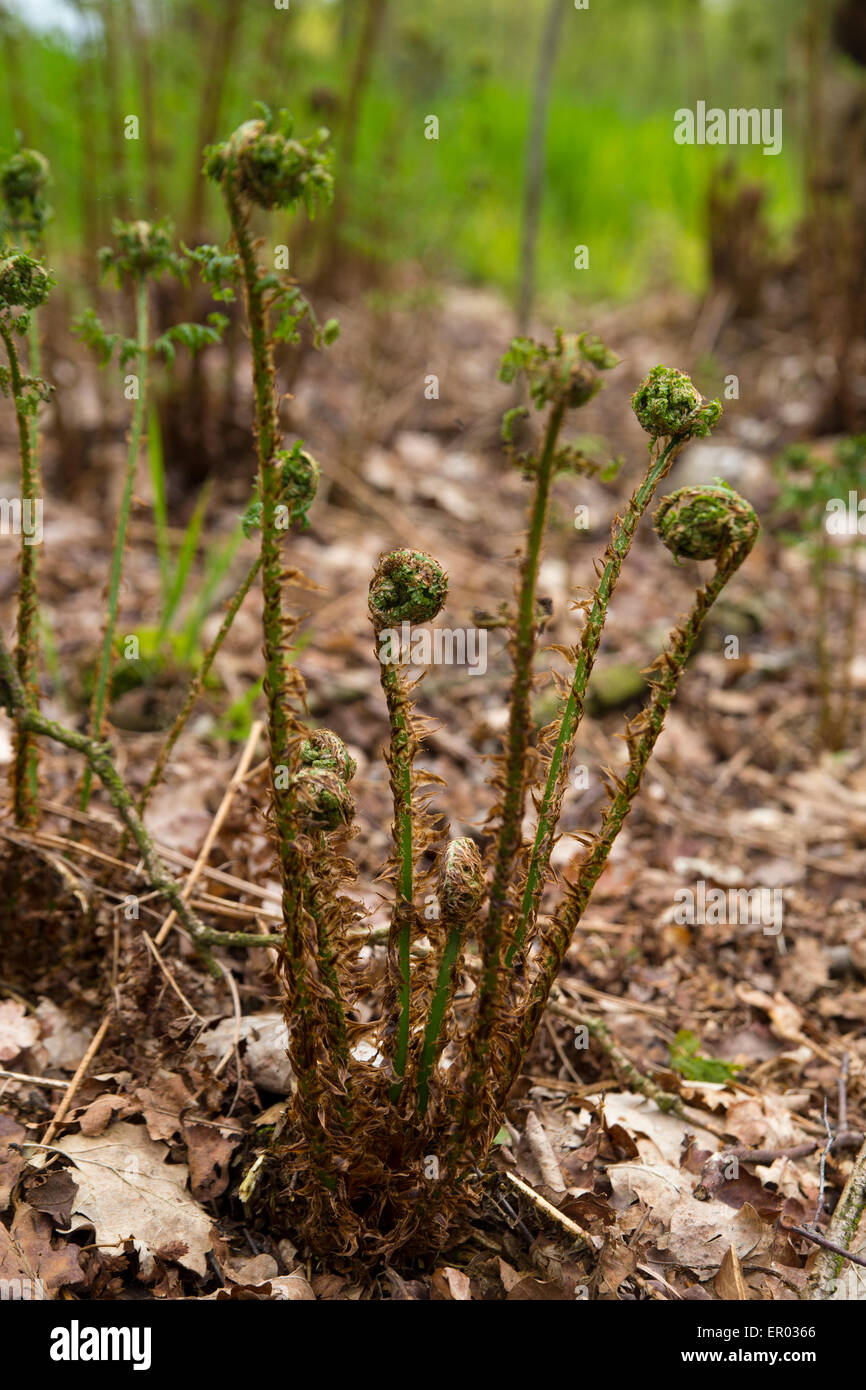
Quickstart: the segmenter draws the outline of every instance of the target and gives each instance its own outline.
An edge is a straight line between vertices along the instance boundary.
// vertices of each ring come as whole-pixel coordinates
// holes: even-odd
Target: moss
[[[664,499],[654,513],[653,524],[660,539],[675,556],[699,560],[716,559],[726,548],[740,546],[757,531],[757,517],[751,505],[725,485],[683,487]]]
[[[587,686],[586,707],[590,715],[599,716],[611,711],[622,709],[645,696],[647,691],[647,682],[640,667],[634,663],[617,663],[601,668],[595,668]]]
[[[357,770],[357,763],[350,755],[343,741],[332,730],[320,729],[312,732],[300,747],[300,763],[305,767],[334,771],[343,782],[351,781]]]
[[[404,623],[422,623],[434,619],[444,606],[448,590],[447,577],[435,559],[424,552],[407,549],[401,549],[382,556],[372,579],[369,592],[369,607],[371,619],[378,630]]]
[[[686,373],[659,365],[653,368],[632,396],[632,408],[642,428],[653,438],[687,438],[707,435],[721,416],[721,403],[717,400],[706,403]]]

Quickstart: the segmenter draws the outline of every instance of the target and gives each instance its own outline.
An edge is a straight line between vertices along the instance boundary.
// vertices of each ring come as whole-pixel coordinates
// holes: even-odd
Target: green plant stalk
[[[171,584],[171,549],[169,541],[164,461],[158,413],[154,407],[149,412],[147,438],[148,458],[153,494],[153,505],[160,587],[163,606],[167,602]]]
[[[543,959],[528,995],[514,1047],[514,1053],[504,1079],[497,1084],[493,1104],[501,1106],[530,1047],[555,980],[592,891],[608,859],[609,853],[636,796],[645,770],[663,726],[666,715],[695,642],[710,608],[754,544],[755,535],[737,547],[729,546],[718,559],[716,571],[705,587],[698,590],[691,610],[684,624],[673,630],[668,645],[652,668],[660,672],[653,684],[650,699],[638,716],[625,727],[629,750],[629,765],[623,778],[615,779],[613,797],[604,811],[600,833],[594,839],[542,945]]]
[[[623,518],[614,527],[603,561],[603,567],[583,629],[572,683],[560,719],[556,742],[550,760],[544,789],[538,811],[536,831],[522,895],[517,930],[505,956],[508,969],[534,928],[542,894],[548,875],[556,828],[559,821],[575,739],[583,717],[587,687],[600,644],[609,604],[641,518],[649,505],[659,483],[670,470],[682,441],[671,439],[652,462],[644,478],[630,500]]]
[[[547,521],[557,441],[566,409],[565,398],[559,398],[552,406],[535,476],[536,484],[525,550],[521,564],[521,574],[513,642],[513,673],[499,830],[487,916],[482,933],[482,963],[476,1019],[472,1034],[470,1073],[479,1078],[485,1073],[491,1038],[495,1025],[500,978],[502,938],[512,872],[521,845],[523,813],[526,789],[526,761],[531,720],[530,699],[537,638],[536,594],[541,552]]]
[[[310,1147],[314,1170],[324,1187],[335,1188],[337,1179],[329,1172],[328,1142],[319,1113],[319,1027],[309,960],[311,953],[303,892],[308,885],[305,858],[298,841],[294,793],[290,776],[286,787],[277,786],[276,768],[283,760],[297,762],[294,752],[302,729],[291,704],[304,696],[300,676],[289,666],[288,641],[297,623],[284,614],[282,603],[283,567],[277,518],[282,480],[277,453],[280,440],[266,292],[259,275],[251,232],[236,184],[236,158],[233,153],[225,180],[226,202],[240,262],[252,353],[256,435],[262,504],[261,555],[265,672],[273,818],[281,873],[283,925],[282,964],[286,990],[286,1016],[291,1019],[290,1052],[298,1086],[299,1116]]]
[[[438,970],[424,1034],[417,1076],[417,1106],[419,1115],[424,1116],[429,1102],[429,1087],[430,1077],[444,1046],[444,1031],[443,1026],[445,1014],[456,987],[460,954],[466,932],[465,924],[456,923],[449,927]]]
[[[146,409],[147,379],[149,342],[147,280],[141,275],[136,278],[135,292],[136,314],[136,365],[138,381],[138,394],[133,411],[125,476],[114,541],[108,588],[108,605],[104,636],[90,714],[90,727],[93,737],[99,739],[102,734],[111,668],[126,537]],[[86,811],[89,803],[92,773],[89,765],[84,774],[80,802],[81,811]]]
[[[395,1104],[400,1097],[408,1059],[411,1019],[411,942],[414,917],[414,847],[412,799],[415,741],[412,730],[410,705],[405,686],[405,673],[396,660],[387,662],[379,660],[380,679],[387,706],[390,729],[389,767],[394,809],[393,839],[397,868],[395,896],[389,933],[388,962],[388,983],[384,1005],[384,1014],[387,1020],[396,1012],[393,1040],[393,1066],[396,1077],[390,1088],[390,1098]]]
[[[230,630],[235,618],[261,567],[261,555],[259,555],[229,601],[221,625],[205,652],[201,662],[189,685],[185,699],[167,735],[146,785],[139,798],[137,807],[139,815],[143,815],[150,797],[163,778],[168,761],[201,693],[214,662]]]
[[[196,501],[191,519],[184,533],[178,554],[174,576],[163,600],[160,621],[155,640],[156,650],[160,649],[182,598],[198,546],[208,504],[210,488],[206,482]]]
[[[276,946],[280,944],[279,936],[254,933],[216,931],[206,926],[188,904],[176,882],[165,867],[135,809],[132,797],[113,764],[108,745],[88,736],[67,729],[43,715],[29,702],[3,637],[0,632],[0,702],[15,720],[35,735],[44,736],[82,755],[104,786],[110,801],[139,849],[150,883],[170,903],[214,977],[222,980],[223,974],[208,948],[216,944],[234,947]]]
[[[39,614],[37,583],[37,547],[26,542],[22,527],[19,600],[17,624],[16,667],[29,704],[36,704],[38,697]],[[38,456],[33,447],[35,417],[28,408],[18,356],[11,329],[0,320],[0,335],[3,339],[9,364],[10,378],[15,407],[21,463],[21,511],[29,502],[32,514],[40,492]],[[15,733],[15,750],[12,768],[12,785],[16,825],[31,828],[38,822],[38,754],[34,737],[18,723]]]

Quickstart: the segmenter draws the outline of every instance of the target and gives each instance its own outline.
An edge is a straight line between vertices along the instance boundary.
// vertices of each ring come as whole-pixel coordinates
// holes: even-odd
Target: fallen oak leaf
[[[90,1225],[94,1230],[97,1244],[113,1253],[121,1253],[127,1240],[131,1240],[139,1254],[143,1274],[148,1275],[154,1269],[154,1255],[171,1245],[175,1262],[203,1277],[207,1269],[206,1256],[213,1244],[212,1222],[186,1189],[188,1174],[187,1165],[166,1163],[168,1148],[164,1143],[151,1140],[145,1128],[120,1121],[109,1127],[101,1137],[69,1134],[54,1146],[75,1164],[78,1191],[70,1229]]]
[[[183,1134],[186,1141],[190,1171],[190,1187],[195,1198],[202,1202],[213,1200],[222,1195],[229,1183],[229,1163],[243,1136],[241,1129],[228,1121],[224,1126],[215,1121],[206,1123],[190,1120],[183,1123]]]
[[[37,1173],[24,1184],[28,1204],[36,1210],[50,1216],[56,1225],[68,1227],[77,1190],[70,1171],[63,1167]]]
[[[169,1141],[182,1132],[182,1112],[192,1103],[192,1096],[179,1075],[160,1068],[151,1079],[149,1086],[138,1088],[135,1093],[151,1139]]]

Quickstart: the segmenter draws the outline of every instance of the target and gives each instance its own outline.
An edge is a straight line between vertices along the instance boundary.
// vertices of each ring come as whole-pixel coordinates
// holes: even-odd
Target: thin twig
[[[69,1111],[74,1097],[85,1078],[90,1065],[101,1046],[112,1020],[113,1014],[109,1013],[103,1019],[84,1055],[65,1092],[43,1137],[42,1144],[49,1145]]]
[[[527,1184],[510,1172],[506,1172],[502,1175],[534,1206],[548,1218],[552,1220],[563,1228],[573,1240],[583,1248],[594,1252],[591,1242],[578,1225],[548,1201],[537,1193]]]
[[[0,1068],[0,1078],[40,1086],[52,1088],[65,1089],[69,1087],[70,1082],[62,1079],[34,1076],[24,1073],[20,1073]]]

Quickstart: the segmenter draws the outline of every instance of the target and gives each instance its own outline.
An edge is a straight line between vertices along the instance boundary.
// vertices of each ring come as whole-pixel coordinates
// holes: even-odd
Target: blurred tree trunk
[[[11,110],[12,128],[20,132],[23,144],[27,145],[33,138],[30,119],[29,103],[26,97],[22,77],[21,49],[15,26],[15,22],[5,5],[0,4],[0,40],[2,44],[3,60]]]
[[[102,68],[108,130],[108,142],[111,165],[110,178],[110,201],[112,212],[119,218],[129,218],[126,143],[124,136],[121,81],[120,74],[121,52],[118,33],[118,12],[115,0],[101,0],[99,11],[103,31]]]
[[[365,0],[357,49],[349,83],[347,98],[339,128],[335,182],[335,199],[331,210],[321,275],[332,276],[336,272],[343,232],[351,199],[352,183],[357,147],[357,136],[363,108],[363,104],[372,69],[376,49],[382,30],[388,0]]]
[[[526,148],[520,276],[517,310],[517,334],[522,337],[527,332],[533,304],[537,239],[543,190],[548,106],[557,46],[567,0],[549,0],[539,52],[531,118]]]
[[[155,33],[148,16],[143,21],[140,10],[141,0],[128,0],[130,32],[136,55],[135,66],[139,76],[139,88],[141,104],[141,133],[144,164],[144,187],[147,217],[153,219],[158,218],[160,212],[159,159],[159,144],[156,131],[156,112],[154,68],[154,55]]]
[[[186,219],[187,236],[194,240],[201,237],[204,210],[205,182],[201,172],[203,148],[218,139],[221,109],[232,63],[237,60],[242,16],[242,0],[221,0],[219,11],[211,29],[207,58],[203,68],[204,81],[199,106],[200,113],[193,153],[193,166],[190,179],[191,196]]]

